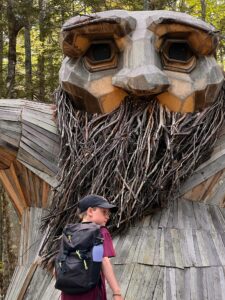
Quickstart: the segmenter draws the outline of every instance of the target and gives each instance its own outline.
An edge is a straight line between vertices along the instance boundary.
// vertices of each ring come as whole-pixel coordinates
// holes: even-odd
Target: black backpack
[[[101,263],[103,256],[103,239],[100,230],[100,226],[94,223],[81,223],[77,224],[69,224],[64,228],[62,237],[61,246],[55,262],[55,267],[56,279],[55,288],[56,288],[68,294],[79,294],[84,293],[95,287],[96,285],[100,284],[101,279],[100,278]]]

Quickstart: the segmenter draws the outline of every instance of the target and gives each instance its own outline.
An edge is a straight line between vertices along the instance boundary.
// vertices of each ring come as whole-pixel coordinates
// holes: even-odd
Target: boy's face
[[[90,220],[91,221],[99,225],[105,226],[110,217],[110,210],[105,208],[95,207],[93,208],[89,208],[87,213]]]

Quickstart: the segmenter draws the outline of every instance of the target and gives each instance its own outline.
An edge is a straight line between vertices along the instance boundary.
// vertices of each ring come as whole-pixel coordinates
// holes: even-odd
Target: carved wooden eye
[[[86,68],[91,72],[99,71],[104,70],[115,68],[117,67],[118,59],[118,50],[113,40],[109,40],[107,41],[93,41],[84,56],[84,63]]]
[[[100,43],[98,44],[92,44],[87,52],[86,57],[88,57],[92,62],[96,62],[108,60],[111,58],[112,53],[111,49],[111,45],[107,43]]]
[[[161,57],[164,68],[165,69],[173,71],[183,72],[188,73],[192,71],[196,65],[196,58],[195,54],[189,44],[186,40],[179,40],[169,39],[164,42],[164,43],[160,51],[161,53]]]
[[[169,59],[174,59],[174,60],[186,62],[194,55],[192,50],[189,45],[185,42],[175,42],[170,44],[168,51],[168,55]]]

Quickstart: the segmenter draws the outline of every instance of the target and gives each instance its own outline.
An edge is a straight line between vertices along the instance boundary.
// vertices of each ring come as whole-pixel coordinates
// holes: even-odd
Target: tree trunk
[[[5,196],[5,193],[1,185],[0,187],[0,200],[1,206],[0,210],[1,216],[1,258],[2,266],[1,270],[2,280],[1,285],[2,283],[2,291],[3,295],[5,294],[8,286],[10,282],[16,263],[16,257],[15,255],[12,247],[13,243],[11,236],[11,228],[9,212],[9,205],[8,201]]]
[[[43,101],[45,100],[45,58],[44,53],[42,50],[38,57],[38,68],[39,86],[38,100]],[[40,41],[43,45],[43,49],[44,49],[45,35],[45,26],[44,28],[45,21],[46,9],[46,5],[45,0],[39,0],[39,8],[40,12],[39,17],[39,23],[40,37]]]
[[[3,295],[3,190],[1,184],[0,185],[0,299],[2,299]]]
[[[149,0],[144,0],[143,7],[144,12],[145,11],[149,10]]]
[[[17,36],[20,30],[23,26],[22,22],[18,20],[14,11],[14,0],[7,0],[7,8],[8,28],[9,39],[8,60],[8,73],[6,81],[7,87],[7,97],[12,98],[13,98],[14,94],[15,82],[15,74],[17,57],[16,56],[16,44]]]
[[[202,20],[204,20],[205,22],[206,18],[206,1],[205,0],[201,0],[201,16]]]
[[[1,1],[0,6],[0,98],[4,97],[4,88],[3,71],[3,5]]]
[[[27,98],[31,99],[32,101],[33,97],[32,78],[32,71],[31,52],[31,44],[30,31],[30,27],[29,20],[26,20],[24,35],[25,47],[25,71],[26,77],[25,86]]]

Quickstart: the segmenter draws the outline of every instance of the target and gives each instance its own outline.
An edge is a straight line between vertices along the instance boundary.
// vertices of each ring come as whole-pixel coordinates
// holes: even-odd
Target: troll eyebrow
[[[147,29],[151,31],[156,35],[155,46],[158,51],[162,44],[165,37],[180,38],[186,39],[191,46],[198,54],[203,55],[210,55],[214,53],[218,44],[219,40],[218,35],[218,31],[211,25],[207,24],[201,20],[195,20],[189,16],[182,18],[178,16],[174,17],[172,13],[168,13],[164,15],[166,16],[158,17],[155,15],[149,17],[147,21]]]
[[[204,31],[208,33],[215,34],[219,32],[219,31],[215,29],[215,27],[210,24],[205,23],[203,20],[197,19],[189,15],[187,15],[183,13],[177,13],[167,11],[163,11],[163,13],[159,14],[159,12],[155,11],[148,17],[146,21],[146,25],[148,29],[154,32],[157,27],[164,24],[178,24],[191,27],[197,29]]]
[[[118,36],[123,36],[128,34],[135,29],[136,25],[136,21],[134,18],[130,17],[126,18],[115,16],[106,17],[102,17],[96,14],[97,15],[93,15],[77,16],[67,21],[62,27],[62,32],[69,31],[73,30],[82,33],[92,34],[91,33],[95,34],[96,32],[100,33],[99,29],[103,30],[102,34],[108,31],[110,27],[113,28],[113,32],[115,29]],[[106,26],[100,26],[104,24]]]

